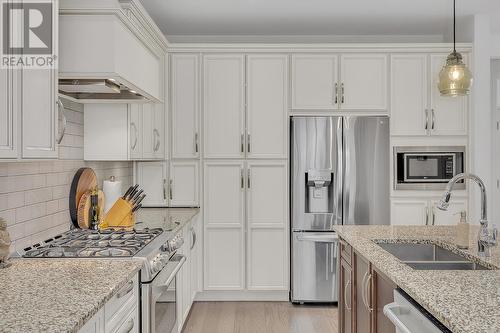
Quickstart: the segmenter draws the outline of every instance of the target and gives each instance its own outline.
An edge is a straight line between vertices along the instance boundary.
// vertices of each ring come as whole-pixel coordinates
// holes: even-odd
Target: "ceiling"
[[[394,35],[417,36],[434,39],[449,40],[451,35],[452,0],[270,0],[141,0],[144,6],[170,41],[193,40],[216,36],[244,40],[243,36],[265,39],[273,36],[286,39],[286,36],[346,36],[379,36]],[[500,0],[457,0],[457,15],[460,29],[457,38],[461,41],[469,41],[471,34],[465,32],[473,14],[484,13],[499,13],[499,19],[491,20],[497,23],[500,19]]]

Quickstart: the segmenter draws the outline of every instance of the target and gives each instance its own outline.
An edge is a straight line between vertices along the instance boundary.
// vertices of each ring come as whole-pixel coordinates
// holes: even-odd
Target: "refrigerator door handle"
[[[300,241],[308,241],[326,243],[333,243],[338,242],[338,236],[337,234],[319,235],[318,234],[312,235],[304,235],[302,234],[297,236],[297,240]]]

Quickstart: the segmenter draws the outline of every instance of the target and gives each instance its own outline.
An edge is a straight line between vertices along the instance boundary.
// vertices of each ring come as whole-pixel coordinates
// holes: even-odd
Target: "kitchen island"
[[[492,256],[487,258],[477,256],[477,228],[471,226],[471,231],[468,250],[460,250],[454,245],[455,227],[451,226],[335,226],[336,230],[344,247],[352,248],[353,256],[357,256],[370,265],[378,274],[391,281],[406,293],[450,330],[455,333],[488,332],[500,332],[500,269],[500,247],[492,247]],[[428,243],[435,244],[449,250],[489,269],[490,270],[418,270],[412,268],[382,248],[376,243]],[[363,299],[367,304],[376,294],[373,290],[368,298],[365,293]],[[339,295],[346,295],[342,298],[348,298],[341,281]],[[374,304],[372,310],[380,316],[381,309]],[[355,281],[350,284],[356,286]],[[372,322],[371,327],[376,327]]]
[[[129,258],[127,259],[12,259],[12,265],[5,269],[0,270],[0,332],[76,332],[103,307],[121,289],[137,275],[142,266],[142,261]]]

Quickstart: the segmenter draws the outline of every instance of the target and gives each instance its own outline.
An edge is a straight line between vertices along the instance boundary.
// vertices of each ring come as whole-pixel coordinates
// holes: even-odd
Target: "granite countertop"
[[[136,216],[137,222],[135,227],[136,229],[148,227],[149,228],[161,228],[165,231],[174,235],[176,234],[199,213],[200,209],[196,207],[191,208],[143,208],[137,211]]]
[[[133,259],[19,259],[11,259],[12,265],[5,269],[0,269],[0,332],[76,332],[119,290],[142,268],[142,261]]]
[[[439,320],[454,333],[489,332],[500,332],[500,270],[414,270],[380,247],[374,242],[420,242],[437,244],[454,252],[465,256],[473,261],[494,269],[500,267],[500,246],[493,248],[491,258],[478,258],[477,253],[477,227],[471,227],[469,250],[459,250],[454,244],[455,226],[334,226],[335,231],[358,252]]]

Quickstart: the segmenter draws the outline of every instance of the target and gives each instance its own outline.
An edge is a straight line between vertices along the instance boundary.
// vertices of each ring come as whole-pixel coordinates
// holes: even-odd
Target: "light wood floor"
[[[308,333],[334,333],[338,332],[337,306],[311,305],[293,305],[287,302],[194,302],[190,315],[184,327],[183,333]]]

